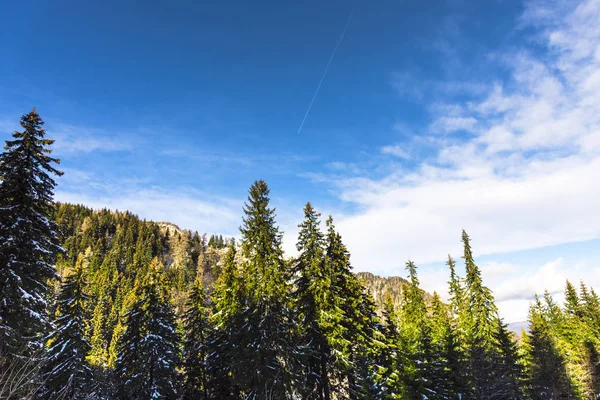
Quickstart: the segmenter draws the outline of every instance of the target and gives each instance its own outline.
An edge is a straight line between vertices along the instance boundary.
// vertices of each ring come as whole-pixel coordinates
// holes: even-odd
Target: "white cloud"
[[[407,153],[405,149],[398,145],[389,145],[381,148],[381,153],[390,155],[403,159],[409,159],[410,155]]]
[[[465,117],[443,116],[438,119],[431,125],[430,129],[435,133],[450,133],[458,131],[474,131],[478,121],[472,117]]]
[[[535,24],[543,32],[541,39],[548,49],[547,53],[538,57],[524,49],[512,50],[501,57],[510,70],[510,79],[490,85],[487,94],[478,100],[455,104],[437,104],[432,109],[436,120],[431,128],[448,133],[459,129],[471,131],[472,139],[439,140],[436,156],[424,160],[412,173],[393,173],[381,179],[358,178],[338,179],[336,183],[342,200],[360,205],[361,212],[340,219],[338,225],[352,253],[353,263],[358,270],[369,270],[383,274],[398,274],[399,262],[410,258],[420,263],[444,259],[447,253],[460,254],[460,231],[464,228],[471,234],[476,252],[482,254],[514,251],[600,237],[600,216],[597,204],[600,192],[600,92],[597,88],[600,71],[600,2],[587,0],[575,8],[560,3],[561,12],[541,8],[543,3],[530,3],[522,23]],[[410,92],[409,81],[404,76],[402,90]],[[565,276],[577,281],[572,272]]]
[[[59,154],[70,153],[88,153],[96,151],[119,151],[131,149],[132,145],[130,138],[122,134],[120,135],[109,134],[97,130],[93,130],[83,127],[66,124],[55,124],[51,127],[49,127],[47,137],[56,141],[52,147],[55,152]]]

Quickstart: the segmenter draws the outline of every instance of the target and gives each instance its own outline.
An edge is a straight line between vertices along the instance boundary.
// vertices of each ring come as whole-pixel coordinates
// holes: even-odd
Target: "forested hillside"
[[[0,398],[93,399],[596,399],[600,393],[600,299],[593,289],[581,283],[578,290],[566,281],[566,304],[557,304],[547,292],[532,302],[529,317],[530,330],[518,341],[499,317],[493,296],[473,256],[470,237],[462,231],[464,277],[457,276],[455,259],[447,258],[449,303],[442,302],[438,293],[428,294],[421,290],[416,263],[406,261],[406,280],[353,273],[348,250],[331,217],[326,217],[323,231],[320,214],[307,202],[297,242],[298,257],[284,258],[282,239],[266,182],[258,180],[251,185],[243,209],[239,241],[187,231],[166,222],[142,221],[130,211],[92,210],[82,205],[53,204],[54,177],[61,175],[38,114],[34,110],[21,118],[22,132],[16,132],[0,159]]]

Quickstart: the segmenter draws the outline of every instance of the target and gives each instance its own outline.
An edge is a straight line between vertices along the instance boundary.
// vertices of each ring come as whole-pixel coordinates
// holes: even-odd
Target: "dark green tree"
[[[241,390],[236,381],[235,373],[244,373],[238,365],[243,365],[243,350],[239,347],[245,334],[244,325],[244,307],[245,299],[243,282],[239,276],[235,248],[230,246],[224,258],[222,271],[215,284],[213,296],[213,312],[210,318],[210,324],[213,328],[207,346],[207,363],[206,367],[208,378],[209,398],[234,400],[242,398]]]
[[[512,332],[508,331],[508,326],[500,319],[498,319],[498,329],[495,336],[497,341],[498,350],[496,354],[496,366],[495,370],[496,378],[496,387],[495,393],[496,397],[507,399],[519,399],[523,398],[522,387],[524,376],[523,364],[519,352],[518,342],[514,338]]]
[[[470,243],[470,238],[463,229],[462,238],[464,249],[465,270],[466,274],[463,309],[459,319],[459,324],[463,338],[463,344],[467,361],[466,366],[466,376],[468,377],[470,393],[475,399],[485,399],[492,398],[496,393],[498,385],[498,371],[497,356],[498,348],[495,336],[498,328],[498,313],[491,290],[483,284],[481,272],[474,260]]]
[[[180,365],[179,335],[176,331],[175,315],[167,297],[166,288],[161,277],[164,268],[156,257],[151,263],[148,274],[143,280],[136,290],[136,300],[126,316],[126,329],[120,340],[119,352],[115,370],[118,382],[118,393],[121,398],[132,399],[176,398],[179,378],[177,369]]]
[[[48,293],[48,281],[57,277],[54,266],[57,254],[61,252],[56,233],[56,224],[49,219],[52,209],[54,182],[51,175],[59,176],[63,174],[51,165],[60,163],[58,159],[50,157],[52,141],[45,138],[44,122],[34,109],[21,117],[22,132],[16,131],[13,135],[14,140],[6,141],[5,151],[0,156],[0,299],[0,360],[17,355],[30,355],[42,349],[42,337],[48,323],[46,300]]]
[[[341,335],[340,325],[343,315],[339,306],[341,299],[335,297],[337,293],[332,289],[333,277],[333,271],[331,263],[325,263],[325,238],[320,229],[320,216],[308,202],[304,210],[305,220],[299,225],[300,229],[297,248],[300,253],[293,271],[296,276],[295,285],[296,289],[294,293],[296,317],[293,319],[298,323],[300,330],[300,348],[303,355],[301,373],[304,378],[301,384],[304,399],[316,398],[328,400],[331,398],[331,380],[330,373],[334,368],[332,350]]]
[[[526,376],[527,382],[527,391],[530,398],[534,400],[569,399],[576,399],[572,384],[567,372],[567,365],[564,357],[557,348],[556,340],[553,336],[546,313],[537,296],[529,311],[529,333],[525,335],[525,345],[527,364]]]
[[[329,217],[326,222],[327,230],[326,241],[325,262],[332,275],[332,282],[331,286],[332,298],[339,300],[339,311],[342,315],[342,319],[336,330],[328,336],[328,341],[334,355],[329,372],[332,384],[332,393],[339,397],[350,392],[350,397],[360,399],[379,398],[385,389],[382,386],[380,372],[383,365],[383,346],[385,342],[384,328],[376,314],[372,298],[365,290],[361,282],[352,272],[349,253],[333,223],[333,219]]]
[[[183,319],[185,331],[184,352],[184,361],[185,375],[184,390],[183,394],[185,399],[208,399],[207,353],[207,343],[210,332],[210,326],[208,322],[209,316],[209,309],[207,305],[207,300],[201,280],[197,280],[194,285],[189,295],[186,312]]]
[[[92,370],[86,361],[86,357],[91,347],[84,337],[85,326],[87,319],[85,308],[88,297],[84,290],[86,283],[82,256],[74,272],[64,277],[56,299],[56,317],[53,330],[49,337],[49,347],[42,375],[44,386],[42,393],[44,399],[82,399],[93,394],[94,384]]]
[[[290,302],[291,286],[288,281],[290,276],[283,258],[283,252],[281,246],[282,235],[276,225],[275,210],[269,206],[269,190],[265,181],[259,180],[252,185],[244,209],[245,216],[240,230],[242,234],[241,253],[243,259],[242,278],[244,282],[245,292],[242,314],[244,321],[245,333],[237,347],[239,351],[236,358],[234,376],[234,382],[238,384],[247,398],[285,398],[292,393],[294,382],[292,372],[295,368],[294,339],[294,328],[291,317]]]
[[[380,381],[384,383],[384,390],[382,394],[382,399],[397,399],[401,398],[402,390],[402,374],[403,366],[405,361],[400,349],[400,341],[399,318],[392,297],[388,291],[384,303],[383,316],[384,328],[383,330],[386,340],[382,355],[382,367],[380,373]]]

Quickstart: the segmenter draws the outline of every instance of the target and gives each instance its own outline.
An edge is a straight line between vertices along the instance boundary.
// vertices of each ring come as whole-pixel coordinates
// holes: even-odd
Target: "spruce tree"
[[[296,290],[294,294],[296,316],[294,320],[299,324],[301,348],[304,355],[301,373],[304,378],[300,384],[302,388],[303,398],[318,398],[327,400],[331,399],[331,391],[332,349],[341,335],[340,326],[343,316],[339,307],[341,299],[335,298],[336,294],[332,287],[333,270],[331,264],[325,262],[324,253],[325,239],[319,227],[320,223],[319,215],[308,202],[304,210],[305,220],[299,225],[300,229],[297,248],[300,253],[294,271],[296,277],[295,284]]]
[[[434,356],[432,372],[433,379],[436,383],[436,394],[438,398],[451,399],[456,399],[461,397],[464,392],[464,383],[462,377],[461,359],[459,355],[457,338],[450,314],[451,308],[442,302],[437,292],[434,292],[431,302],[431,308],[428,321],[431,330],[432,344],[432,352]]]
[[[326,222],[327,232],[326,239],[325,262],[332,275],[331,289],[333,298],[338,300],[342,319],[337,329],[328,338],[334,356],[330,371],[332,386],[332,393],[338,397],[350,394],[351,398],[367,398],[379,396],[383,389],[380,383],[379,370],[381,366],[379,361],[374,358],[381,358],[385,341],[384,329],[375,312],[372,298],[365,291],[361,282],[352,272],[349,253],[334,225],[331,215]]]
[[[42,396],[46,399],[83,399],[92,394],[94,385],[92,371],[85,358],[90,349],[90,345],[84,337],[85,326],[87,319],[85,308],[88,297],[84,290],[86,284],[82,256],[79,261],[74,271],[64,278],[56,299],[56,318],[54,322],[54,330],[48,337],[50,345],[42,375],[44,386]]]
[[[176,398],[179,378],[177,370],[180,364],[179,336],[176,330],[175,315],[167,296],[164,283],[161,277],[164,268],[159,260],[155,258],[150,265],[148,273],[136,290],[137,300],[126,315],[126,328],[120,340],[120,348],[116,365],[116,372],[119,396],[126,399],[145,398],[151,399],[158,398]]]
[[[236,380],[236,373],[244,373],[237,365],[244,363],[242,350],[239,346],[242,342],[242,338],[245,334],[243,307],[245,297],[243,282],[238,273],[235,248],[230,246],[223,261],[223,269],[216,282],[213,295],[213,312],[210,318],[210,324],[213,328],[207,345],[207,367],[209,398],[235,400],[241,398],[241,390]]]
[[[529,311],[529,333],[524,336],[527,364],[527,391],[530,398],[534,400],[574,399],[575,397],[571,381],[567,372],[567,362],[557,347],[556,339],[552,335],[548,318],[537,295]]]
[[[244,209],[245,216],[240,230],[242,234],[241,251],[244,261],[242,270],[246,296],[242,312],[244,319],[245,334],[241,339],[234,378],[248,398],[286,398],[291,394],[294,384],[292,374],[295,363],[293,348],[294,339],[292,335],[294,331],[289,304],[291,289],[288,281],[289,275],[283,259],[283,252],[281,246],[282,235],[276,225],[274,209],[270,207],[269,190],[265,181],[259,180],[252,185]]]
[[[495,337],[498,327],[498,313],[491,290],[483,284],[480,268],[474,262],[469,236],[463,229],[462,238],[464,249],[465,270],[466,274],[463,311],[459,319],[464,337],[465,354],[467,358],[466,371],[472,396],[476,399],[487,399],[494,395],[498,384],[497,363],[497,353],[498,349]]]
[[[519,351],[518,342],[513,338],[513,334],[508,330],[508,326],[500,319],[498,319],[498,328],[495,336],[498,348],[495,372],[496,378],[495,396],[507,399],[520,399],[524,397],[521,389],[524,378],[523,366]]]
[[[399,318],[395,308],[391,294],[387,291],[384,303],[383,316],[384,327],[383,331],[386,339],[385,345],[382,356],[382,369],[380,373],[380,380],[385,383],[382,399],[397,399],[401,398],[402,388],[402,371],[404,363],[403,355],[400,349],[400,341]]]
[[[189,399],[208,399],[208,380],[206,364],[207,362],[207,343],[210,332],[210,326],[208,322],[209,314],[207,304],[207,300],[202,282],[197,279],[189,295],[186,311],[184,317],[185,338],[184,347],[184,364],[185,372],[184,393],[184,398]]]
[[[417,275],[417,269],[413,261],[408,261],[405,266],[409,273],[409,285],[404,289],[401,313],[401,349],[406,355],[406,360],[404,366],[404,396],[408,398],[419,398],[442,399],[449,397],[449,389],[447,373],[447,364],[443,353],[444,347],[435,340],[435,333],[428,314],[424,298]]]
[[[22,132],[16,131],[13,135],[14,140],[6,141],[5,151],[0,156],[0,300],[0,360],[19,355],[29,356],[42,348],[42,335],[47,326],[47,313],[46,300],[48,293],[48,281],[57,277],[54,266],[57,253],[61,252],[56,233],[56,224],[50,220],[55,183],[51,176],[59,176],[63,173],[52,167],[60,161],[50,156],[53,141],[45,138],[44,122],[35,109],[21,117]]]
[[[464,339],[466,336],[464,329],[467,316],[465,312],[465,290],[459,277],[456,272],[456,263],[449,254],[446,264],[449,268],[450,272],[449,291],[450,299],[450,318],[444,333],[445,352],[448,363],[449,373],[455,395],[461,398],[465,398],[468,392],[468,378],[464,372],[466,369],[466,357],[464,351]]]
[[[393,389],[388,381],[382,379],[382,373],[385,366],[385,359],[386,343],[384,331],[385,329],[376,313],[373,298],[365,291],[361,291],[357,317],[353,322],[357,333],[355,346],[353,346],[351,355],[352,367],[349,379],[349,388],[350,398],[365,400],[380,400]]]

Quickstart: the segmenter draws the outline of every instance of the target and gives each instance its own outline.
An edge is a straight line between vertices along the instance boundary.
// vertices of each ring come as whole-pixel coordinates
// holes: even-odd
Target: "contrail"
[[[336,52],[344,38],[351,19],[353,13],[354,7],[352,7],[347,19],[346,23],[338,40],[330,56],[320,80],[311,100],[298,129],[297,134],[299,134],[302,129],[308,115],[317,96],[323,82],[325,78],[331,63],[336,53]]]

